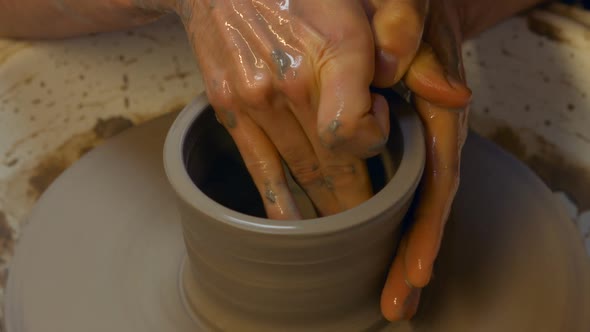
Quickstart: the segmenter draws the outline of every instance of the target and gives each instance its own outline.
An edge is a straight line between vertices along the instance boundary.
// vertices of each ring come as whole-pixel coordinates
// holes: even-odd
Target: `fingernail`
[[[405,309],[404,320],[409,320],[413,318],[416,313],[417,312],[420,300],[421,290],[420,288],[414,288],[409,295],[407,300],[407,304]]]
[[[389,87],[395,84],[397,71],[399,62],[396,56],[382,49],[378,48],[376,51],[375,72],[373,82],[375,86],[383,88]]]
[[[397,320],[408,320],[414,313],[417,300],[418,300],[421,289],[413,287],[405,278],[405,282],[409,289],[409,293],[408,294],[401,305],[397,308],[396,315]]]
[[[385,65],[386,63],[389,67],[394,69],[394,72],[397,68],[398,64],[398,59],[396,56],[381,48],[378,48],[377,51],[378,56],[381,61],[382,59]]]

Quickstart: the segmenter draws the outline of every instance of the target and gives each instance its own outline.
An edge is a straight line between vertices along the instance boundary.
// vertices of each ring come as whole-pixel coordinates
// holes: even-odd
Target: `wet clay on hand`
[[[369,87],[373,79],[375,55],[371,28],[363,7],[359,1],[327,0],[323,1],[307,0],[296,1],[242,0],[215,1],[207,0],[186,0],[178,3],[176,7],[184,22],[206,84],[206,90],[219,122],[223,124],[234,140],[263,200],[268,217],[274,219],[300,219],[302,215],[287,184],[283,162],[309,198],[320,216],[331,215],[358,205],[373,195],[364,159],[375,155],[382,151],[389,133],[388,104],[382,96],[371,94]]]

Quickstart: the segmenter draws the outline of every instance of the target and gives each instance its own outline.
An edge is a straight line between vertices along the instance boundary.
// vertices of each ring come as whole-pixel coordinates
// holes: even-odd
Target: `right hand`
[[[371,28],[362,4],[357,0],[300,0],[296,1],[258,0],[185,0],[177,2],[175,8],[182,18],[196,55],[206,86],[206,92],[218,118],[232,136],[261,195],[269,219],[300,219],[301,215],[287,186],[282,164],[283,159],[296,180],[309,196],[320,215],[330,215],[356,206],[373,196],[364,158],[378,154],[386,142],[389,132],[388,104],[382,96],[370,94],[369,87],[374,78],[375,52]]]
[[[461,55],[461,43],[464,37],[462,10],[457,1],[415,0],[364,0],[371,17],[378,52],[377,69],[374,85],[389,87],[403,79],[406,85],[413,93],[414,106],[424,125],[426,145],[426,160],[421,192],[412,224],[402,238],[385,284],[381,300],[382,313],[389,320],[393,321],[412,318],[418,307],[421,291],[429,282],[442,239],[446,222],[459,184],[461,151],[467,132],[468,105],[472,94],[466,85]]]

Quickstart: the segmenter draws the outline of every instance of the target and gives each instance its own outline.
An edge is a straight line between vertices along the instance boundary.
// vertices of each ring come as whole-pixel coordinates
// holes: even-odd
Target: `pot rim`
[[[179,198],[186,204],[205,215],[229,226],[246,231],[265,234],[300,235],[320,235],[340,232],[353,227],[359,226],[386,212],[400,209],[414,194],[422,175],[425,161],[425,147],[422,125],[416,113],[408,107],[401,107],[391,111],[397,119],[403,140],[403,152],[399,166],[393,176],[381,191],[365,202],[355,207],[334,215],[312,219],[298,220],[274,220],[251,216],[228,208],[210,198],[197,187],[189,176],[183,157],[183,148],[186,137],[192,125],[200,115],[210,106],[207,95],[203,92],[182,110],[168,131],[164,146],[164,168],[169,182]],[[409,155],[406,151],[413,151]]]

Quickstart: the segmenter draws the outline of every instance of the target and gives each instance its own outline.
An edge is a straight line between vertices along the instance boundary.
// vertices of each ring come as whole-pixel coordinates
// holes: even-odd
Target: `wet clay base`
[[[183,302],[181,268],[184,252],[180,223],[173,194],[166,180],[162,165],[162,144],[173,117],[168,116],[125,132],[89,153],[59,178],[42,197],[33,212],[17,247],[8,283],[5,310],[8,332],[157,332],[182,332],[207,331],[194,320]],[[585,332],[590,330],[590,264],[584,253],[579,236],[563,211],[556,206],[547,188],[522,165],[490,143],[472,134],[464,150],[462,183],[446,233],[431,285],[425,290],[422,304],[415,320],[410,323],[374,327],[376,331],[406,332],[411,331],[558,331]]]

